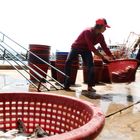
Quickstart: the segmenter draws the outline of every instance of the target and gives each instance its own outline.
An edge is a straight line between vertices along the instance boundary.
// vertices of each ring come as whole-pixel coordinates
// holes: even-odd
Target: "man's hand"
[[[102,58],[103,62],[108,64],[109,62],[110,64],[110,61],[108,57],[103,56]]]
[[[113,54],[110,58],[110,60],[115,60],[116,58]]]

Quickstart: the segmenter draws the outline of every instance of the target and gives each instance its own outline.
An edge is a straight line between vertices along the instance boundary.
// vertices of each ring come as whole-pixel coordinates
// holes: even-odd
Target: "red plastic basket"
[[[51,136],[42,138],[37,138],[40,140],[93,140],[101,131],[104,125],[105,119],[104,115],[103,114],[100,110],[100,109],[96,107],[91,103],[79,100],[74,98],[49,94],[35,92],[33,93],[29,92],[25,92],[23,93],[0,93],[0,128],[8,130],[11,129],[15,129],[17,120],[20,119],[24,122],[28,133],[32,133],[37,125],[39,125],[48,133],[53,136]]]
[[[124,82],[128,82],[135,81],[135,77],[136,71],[137,70],[139,61],[135,59],[121,59],[119,60],[115,60],[110,62],[108,65],[110,76],[112,82],[117,82],[119,83]],[[124,70],[129,66],[134,70],[130,73],[128,73],[130,72],[126,73],[126,75],[123,76],[125,77],[116,76],[118,75],[114,76],[113,73],[116,72],[116,73]]]

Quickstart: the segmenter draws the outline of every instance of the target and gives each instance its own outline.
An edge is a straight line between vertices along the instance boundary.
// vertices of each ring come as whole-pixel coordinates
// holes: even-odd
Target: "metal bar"
[[[65,87],[59,82],[50,76],[46,74],[48,73],[46,73],[38,67],[37,66],[35,67],[41,71],[41,72],[45,73],[48,77],[52,79],[56,82],[63,88]],[[20,55],[19,53],[12,48],[7,44],[3,42],[3,43],[11,49],[16,53]],[[49,83],[54,87],[57,89],[55,86],[48,81],[47,82]],[[19,58],[18,60],[23,64],[20,60]],[[47,61],[45,61],[42,59],[45,63]],[[33,53],[32,53],[32,54],[36,55]],[[37,57],[38,57],[38,56],[37,55]],[[39,58],[40,60],[40,57]],[[25,66],[25,63],[24,64]],[[28,66],[28,68],[29,68],[29,67]],[[54,66],[54,68],[55,68],[55,67]]]
[[[39,83],[41,81],[39,80],[34,76],[27,71],[26,70],[25,68],[20,65],[10,56],[11,59],[18,65],[22,68],[25,70],[23,71],[25,71],[30,75],[34,77]],[[9,53],[18,59],[21,63],[27,67],[29,66],[27,66],[21,61],[20,60],[18,57],[14,56],[11,52],[6,49]],[[39,74],[38,75],[38,71],[37,73],[33,68],[32,70],[40,77],[41,77],[42,80],[43,78],[48,82],[46,79]],[[49,92],[49,90],[44,84],[40,84],[47,89]],[[5,47],[0,44],[1,47],[5,48]],[[7,60],[8,60],[8,59],[7,58]],[[12,64],[12,66],[13,66],[13,65]],[[37,89],[38,89],[38,88],[37,87]]]
[[[5,33],[0,32],[1,34],[13,42],[19,46],[24,49],[28,52],[29,52],[43,62],[48,65],[52,68],[56,70],[58,72],[65,76],[65,77],[69,78],[69,76],[64,73],[50,64],[45,61],[33,53],[22,46],[13,40],[9,37],[4,34]],[[4,41],[4,37],[3,38],[2,42],[7,45]]]
[[[9,61],[5,56],[5,60],[18,71],[23,77],[27,80],[36,88],[38,88],[36,85],[27,78],[26,77],[26,76],[21,73],[18,69],[19,68],[15,68],[17,67],[15,66],[11,63]]]
[[[40,87],[41,85],[47,89],[49,92],[49,90],[45,85],[40,82],[40,80],[39,80],[34,76],[31,74],[39,83],[38,87],[36,87],[38,91],[40,91]],[[14,60],[12,57],[10,57],[14,62],[22,68],[25,69],[23,70],[27,72],[28,73],[30,72],[26,71],[25,68],[20,65],[15,61]],[[9,62],[11,66],[12,65],[15,69],[15,66],[11,64],[8,60],[7,58],[8,64]],[[21,75],[25,78],[25,76],[20,72]],[[29,82],[30,81],[32,80],[28,80],[28,78],[26,78]],[[30,82],[32,83],[34,82]],[[16,69],[17,71],[17,68]]]
[[[10,62],[6,57],[3,58],[11,65],[15,68],[17,67],[15,66],[11,63]],[[21,68],[25,68],[23,67],[16,62],[14,60],[14,62],[20,66]],[[29,82],[30,80],[29,79],[25,77]],[[0,50],[3,51],[1,48]],[[12,56],[11,59],[13,59]],[[19,73],[21,74],[23,73]],[[27,72],[27,71],[26,70],[26,72]],[[23,76],[24,75],[22,75],[22,76]],[[32,83],[33,83],[33,82],[32,81]]]
[[[47,76],[56,82],[63,88],[65,87],[62,85],[62,84],[52,77],[48,75]],[[35,65],[36,64],[30,63],[39,70],[41,71],[41,69]],[[42,72],[45,74],[46,74],[43,70]],[[52,85],[52,86],[56,87],[53,85]]]
[[[7,51],[15,57],[17,58],[15,59],[17,59],[24,65],[29,69],[30,69],[40,77],[42,78],[40,79],[44,79],[57,90],[58,90],[57,87],[56,88],[53,84],[43,77],[37,72],[35,70],[28,66],[23,62],[16,56],[14,56],[11,52],[7,50]],[[35,65],[34,65],[36,68],[48,76],[46,72],[45,72],[41,69]],[[18,52],[13,49],[8,45],[6,45],[16,53],[20,55]],[[64,88],[63,85],[62,85],[57,81],[56,81],[60,86]],[[5,47],[1,45],[4,49],[5,49]],[[28,74],[30,74],[29,71]],[[51,76],[51,78],[52,78],[52,77]],[[40,82],[40,81],[39,80],[39,82]]]
[[[38,91],[41,91],[39,89],[41,88],[38,88],[42,85],[44,87],[49,91],[49,90],[45,85],[41,83],[43,78],[44,79],[47,80],[43,77],[42,76],[41,80],[37,79],[34,75],[30,74],[25,68],[20,65],[11,57],[10,58],[19,66],[26,72],[30,75],[34,77],[39,83],[38,87],[37,88]],[[13,66],[13,65],[12,64],[12,66]],[[36,71],[35,70],[35,72],[36,72]],[[41,76],[41,75],[40,74],[40,76]]]
[[[41,77],[41,80],[43,78],[40,74],[30,67],[23,62],[16,56],[15,56],[2,45],[0,43],[1,48],[2,47],[15,57],[15,58],[19,60],[20,62],[21,63],[29,69],[31,70],[40,77]],[[17,53],[14,49],[13,51]],[[19,65],[18,62],[17,64]],[[30,74],[29,72],[28,74]]]

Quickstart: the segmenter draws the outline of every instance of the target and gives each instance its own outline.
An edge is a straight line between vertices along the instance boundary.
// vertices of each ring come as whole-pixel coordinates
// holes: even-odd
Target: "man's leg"
[[[65,63],[65,69],[64,70],[65,74],[69,76],[70,77],[71,73],[71,69],[72,67],[71,66],[73,61],[77,56],[78,58],[78,51],[74,49],[71,49],[70,53],[69,54]],[[64,81],[64,85],[65,89],[69,89],[70,85],[70,78],[67,78],[65,77]]]
[[[140,49],[139,49],[137,54],[136,59],[140,60]]]
[[[88,76],[87,74],[88,78],[88,88],[87,88],[90,92],[90,90],[96,92],[96,90],[91,87],[95,86],[95,80],[94,71],[94,67],[92,53],[89,51],[81,53],[82,58],[84,62],[87,67],[87,72]]]

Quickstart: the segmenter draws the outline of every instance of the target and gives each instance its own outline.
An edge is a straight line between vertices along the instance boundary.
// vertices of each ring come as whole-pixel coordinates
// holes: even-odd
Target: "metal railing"
[[[42,62],[47,65],[51,68],[62,74],[63,76],[69,78],[66,74],[61,71],[53,66],[48,62],[47,62],[29,50],[22,46],[6,35],[4,33],[0,32],[0,50],[3,54],[3,59],[5,60],[16,70],[31,84],[39,91],[41,91],[40,88],[42,86],[48,90],[48,91],[50,90],[45,83],[41,81],[44,81],[49,84],[57,90],[58,90],[58,88],[48,80],[41,75],[37,70],[41,71],[44,74],[49,78],[55,82],[62,88],[64,88],[64,86],[58,81],[52,77],[50,76],[44,71],[37,66],[37,65],[30,62],[36,69],[36,70],[31,67],[24,62],[25,61],[22,61],[27,59],[27,55],[24,56],[16,50],[20,50],[22,49],[27,52],[25,53],[28,54],[32,54],[35,58],[40,60]],[[38,84],[37,86],[32,80],[31,80],[27,78],[27,76],[22,73],[16,66],[11,63],[8,58],[9,58],[25,72],[34,78]],[[36,74],[34,75],[29,72],[31,70],[34,73]],[[37,77],[34,76],[37,75]]]

